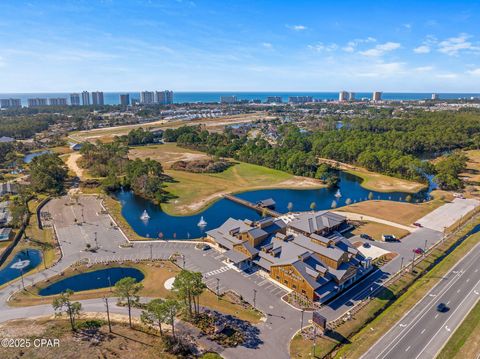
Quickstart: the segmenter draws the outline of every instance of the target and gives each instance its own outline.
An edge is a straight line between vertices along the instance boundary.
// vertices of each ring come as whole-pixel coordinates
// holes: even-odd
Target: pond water
[[[122,214],[130,225],[139,235],[156,239],[188,239],[201,237],[205,231],[218,227],[229,217],[241,219],[248,218],[254,220],[260,218],[260,214],[253,210],[226,199],[221,199],[200,213],[190,216],[172,216],[162,211],[160,207],[149,201],[135,195],[128,191],[120,191],[114,194],[122,206]],[[326,188],[302,190],[282,189],[269,189],[246,192],[237,194],[238,197],[254,202],[273,197],[276,203],[276,211],[283,213],[288,212],[289,203],[292,203],[292,211],[305,211],[310,209],[311,202],[315,202],[317,210],[331,209],[334,200],[337,207],[344,206],[348,198],[352,203],[367,200],[371,192],[374,199],[378,199],[398,201],[404,201],[408,193],[398,192],[383,193],[367,190],[361,186],[361,179],[353,175],[343,172],[339,172],[340,180],[339,188],[331,189]],[[429,188],[412,195],[414,201],[424,201],[429,199],[429,194],[435,186],[432,182]],[[207,225],[203,227],[198,226],[202,216]],[[150,218],[146,220],[141,218],[145,210]]]
[[[40,251],[35,249],[26,249],[17,253],[9,263],[0,272],[0,285],[1,285],[17,278],[24,274],[38,266],[41,263],[42,259]]]
[[[52,152],[48,150],[44,150],[44,151],[35,152],[25,155],[23,161],[26,163],[30,163],[34,158],[42,155],[48,153]]]
[[[97,289],[102,288],[112,287],[121,279],[127,277],[135,278],[139,282],[144,279],[144,274],[139,270],[135,268],[123,267],[114,267],[78,274],[68,278],[62,279],[40,290],[38,295],[45,296],[59,294],[69,289],[75,292]]]

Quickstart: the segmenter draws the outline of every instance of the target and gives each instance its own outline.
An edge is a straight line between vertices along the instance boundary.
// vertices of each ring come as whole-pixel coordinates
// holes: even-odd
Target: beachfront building
[[[89,106],[90,104],[90,95],[88,91],[83,91],[82,94],[82,102],[83,106]]]
[[[207,232],[207,240],[217,245],[224,250],[227,260],[241,269],[255,267],[268,273],[273,280],[312,301],[324,302],[334,296],[370,271],[372,267],[370,258],[366,258],[345,238],[338,232],[349,227],[345,217],[326,211],[296,214],[286,222],[281,218],[265,218],[257,221],[229,219],[218,228]]]
[[[92,102],[94,106],[103,106],[104,104],[104,96],[103,92],[99,91],[94,91],[96,92],[92,92]]]
[[[19,99],[12,98],[9,98],[5,99],[0,99],[0,108],[20,108],[21,106],[21,100]]]
[[[234,104],[238,102],[238,100],[236,96],[221,96],[220,101],[223,104]]]
[[[65,98],[49,98],[48,101],[50,106],[66,106],[67,104],[67,99]]]
[[[274,103],[278,104],[282,103],[282,97],[280,96],[268,96],[266,100],[266,103],[270,104]]]
[[[377,102],[377,101],[381,101],[382,99],[382,92],[378,91],[374,91],[376,92],[373,92],[372,97],[372,101]]]
[[[123,106],[129,106],[130,104],[130,96],[127,92],[127,94],[121,94],[120,97],[120,104]]]
[[[71,94],[70,95],[70,105],[73,106],[80,106],[80,94],[78,93],[73,93]]]
[[[38,107],[47,106],[47,98],[29,98],[28,100],[27,98],[28,107],[32,108],[34,107]]]
[[[340,91],[339,94],[339,102],[344,102],[348,100],[348,92],[346,91]]]
[[[310,96],[290,96],[288,102],[294,104],[298,104],[309,103],[313,102],[313,98]]]
[[[173,91],[165,90],[163,91],[156,91],[155,94],[155,102],[156,104],[165,105],[173,104]]]
[[[140,103],[146,105],[154,104],[155,102],[155,95],[153,91],[142,91],[140,94]]]

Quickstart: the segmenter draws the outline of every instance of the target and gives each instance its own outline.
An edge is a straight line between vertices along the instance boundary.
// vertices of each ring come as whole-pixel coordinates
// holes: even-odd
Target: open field
[[[326,355],[341,343],[346,344],[336,353],[335,358],[358,358],[365,352],[431,289],[455,264],[460,259],[480,240],[480,233],[472,235],[439,263],[424,275],[419,276],[429,267],[454,243],[455,239],[459,238],[480,221],[477,219],[469,224],[453,237],[438,247],[423,261],[416,265],[415,271],[403,275],[399,281],[378,293],[374,299],[348,321],[338,327],[334,333],[329,334],[329,337],[322,337],[317,339],[317,345],[316,356],[321,357]],[[313,343],[297,335],[292,341],[290,347],[291,356],[295,358],[307,358],[312,351]],[[381,308],[385,308],[380,314]]]
[[[367,234],[373,238],[374,240],[381,241],[382,234],[391,234],[396,236],[396,238],[402,238],[410,233],[403,229],[375,222],[362,222],[360,225],[356,226],[354,230],[351,233],[355,235],[359,235],[363,233]]]
[[[362,187],[373,191],[384,192],[398,192],[415,193],[427,187],[426,184],[416,182],[398,178],[384,175],[379,173],[372,172],[364,168],[333,160],[322,158],[318,161],[329,164],[356,176],[362,178]]]
[[[178,120],[172,121],[162,120],[138,124],[120,126],[73,132],[70,134],[70,138],[78,142],[89,141],[111,142],[115,136],[125,135],[131,130],[141,127],[145,129],[155,130],[160,129],[177,128],[186,125],[196,125],[201,124],[206,126],[208,130],[215,131],[222,130],[225,126],[234,124],[251,122],[259,120],[271,118],[264,112],[258,112],[247,114],[234,115],[218,118],[211,118],[191,120]]]
[[[59,347],[49,347],[37,348],[32,345],[30,348],[0,348],[0,358],[9,359],[24,357],[32,359],[51,358],[65,359],[70,358],[86,359],[95,358],[114,358],[137,359],[158,358],[173,359],[177,357],[165,352],[164,344],[158,334],[142,329],[130,329],[127,324],[117,321],[113,315],[112,333],[109,333],[108,326],[104,323],[96,335],[81,335],[81,331],[76,333],[72,333],[68,319],[50,319],[19,320],[7,322],[0,325],[0,330],[5,337],[14,338],[28,338],[32,341],[38,338],[57,338],[61,341]],[[95,345],[90,336],[100,339]],[[85,320],[80,319],[79,323]]]
[[[184,161],[188,161],[204,159],[209,159],[208,155],[202,152],[184,148],[178,146],[174,143],[163,144],[140,146],[130,147],[129,152],[129,158],[132,159],[140,158],[141,159],[150,158],[161,163],[164,169],[169,169],[172,163],[182,160]]]
[[[424,216],[440,206],[446,202],[439,198],[423,203],[417,204],[379,200],[373,200],[361,202],[338,208],[337,211],[344,211],[358,213],[363,215],[375,217],[406,225],[410,225],[420,218]]]
[[[117,266],[126,267],[131,267],[139,269],[144,273],[145,277],[142,283],[144,287],[140,293],[140,297],[146,297],[151,298],[160,297],[164,298],[172,294],[164,285],[166,280],[175,276],[180,270],[178,267],[169,261],[159,261],[161,262],[124,263]],[[9,303],[14,306],[29,306],[43,304],[50,304],[55,296],[47,296],[43,297],[38,295],[38,291],[43,288],[58,280],[82,273],[99,269],[106,268],[106,265],[94,265],[89,267],[85,266],[70,268],[58,276],[51,278],[48,282],[44,281],[32,287],[27,288],[25,292],[17,292],[11,299]],[[200,305],[208,307],[226,314],[233,315],[241,319],[256,323],[260,321],[261,315],[259,312],[246,308],[222,298],[218,300],[215,294],[207,290],[200,296]],[[76,293],[71,297],[76,300],[99,298],[106,296],[114,296],[113,288],[103,288],[94,290],[84,291]]]
[[[460,326],[456,330],[441,352],[439,354],[437,358],[440,359],[454,359],[477,358],[480,352],[480,302],[478,302]]]

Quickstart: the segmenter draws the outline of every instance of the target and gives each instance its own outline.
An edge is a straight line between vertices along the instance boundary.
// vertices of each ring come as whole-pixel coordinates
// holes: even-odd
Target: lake
[[[260,218],[260,214],[253,210],[226,199],[220,199],[209,207],[197,214],[189,216],[173,216],[166,213],[156,204],[135,195],[129,191],[119,191],[114,194],[122,206],[122,214],[134,231],[142,236],[156,239],[160,237],[164,239],[191,239],[201,237],[205,231],[218,227],[229,217],[240,219],[248,218],[254,220]],[[340,182],[338,189],[330,189],[326,188],[301,190],[285,189],[270,189],[250,191],[237,194],[238,197],[254,202],[273,197],[276,203],[276,211],[283,213],[288,212],[288,206],[291,201],[293,211],[305,211],[310,210],[310,203],[315,202],[317,210],[331,209],[334,200],[337,207],[345,205],[346,200],[350,199],[352,203],[367,200],[371,192],[374,199],[398,201],[404,201],[408,193],[398,192],[383,193],[367,190],[361,186],[361,179],[345,172],[339,172]],[[431,182],[429,188],[412,195],[414,201],[424,201],[430,198],[429,194],[436,186]],[[208,224],[204,227],[199,227],[198,224],[202,217]],[[150,217],[147,221],[140,218],[145,210]]]
[[[0,272],[0,285],[4,284],[21,276],[22,272],[24,274],[38,266],[41,263],[42,259],[40,251],[35,249],[26,249],[17,253],[9,263]]]
[[[47,150],[43,150],[45,151],[42,151],[30,153],[24,156],[24,160],[23,158],[24,163],[29,163],[36,157],[40,156],[44,154],[50,153],[52,151]]]
[[[135,268],[125,267],[112,267],[114,268],[109,268],[78,274],[68,278],[62,279],[40,290],[38,295],[45,296],[59,294],[69,289],[75,292],[104,288],[113,287],[121,278],[130,277],[135,278],[139,282],[144,279],[144,274],[139,270]]]

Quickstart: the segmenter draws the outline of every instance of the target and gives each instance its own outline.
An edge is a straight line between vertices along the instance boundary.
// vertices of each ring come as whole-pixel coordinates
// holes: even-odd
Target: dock
[[[260,213],[264,213],[272,217],[278,217],[282,215],[282,213],[280,213],[274,210],[251,202],[240,198],[230,194],[225,194],[223,197],[233,202],[240,204],[256,211]]]

